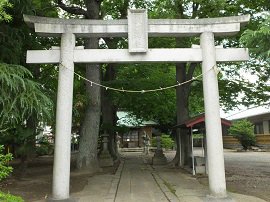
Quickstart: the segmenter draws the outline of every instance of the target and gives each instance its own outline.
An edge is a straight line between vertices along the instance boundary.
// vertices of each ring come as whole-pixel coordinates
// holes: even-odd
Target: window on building
[[[254,129],[254,133],[257,134],[264,134],[263,129],[263,123],[261,122],[253,124],[255,125]]]
[[[130,141],[138,141],[139,132],[137,131],[130,131],[132,132],[125,133],[123,136],[123,141],[129,142]]]

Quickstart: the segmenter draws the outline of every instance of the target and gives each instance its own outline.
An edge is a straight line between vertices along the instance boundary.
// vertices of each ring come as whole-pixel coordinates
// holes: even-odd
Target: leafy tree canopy
[[[12,19],[11,15],[6,12],[6,8],[11,7],[12,7],[12,6],[11,2],[10,4],[8,0],[1,0],[0,3],[0,22],[3,21],[10,21]]]
[[[255,14],[269,9],[269,5],[267,0],[258,1],[238,0],[199,1],[185,0],[161,0],[149,1],[141,0],[137,1],[121,0],[114,1],[104,0],[101,4],[100,19],[115,19],[126,18],[126,10],[131,7],[138,8],[147,8],[148,12],[149,18],[201,18],[229,16],[247,14]],[[43,16],[52,16],[57,17],[57,11],[54,4],[50,1],[36,1],[25,0],[18,3],[14,0],[9,1],[13,4],[13,8],[6,8],[7,14],[12,15],[13,20],[8,23],[1,23],[0,30],[0,61],[7,63],[12,63],[25,65],[25,54],[27,49],[40,49],[50,47],[52,44],[57,45],[60,41],[50,38],[43,38],[37,37],[33,31],[26,26],[22,19],[22,13]],[[172,64],[142,64],[142,65],[125,65],[118,65],[118,75],[115,82],[108,83],[108,85],[123,87],[126,89],[150,89],[175,84],[175,72]],[[267,96],[263,96],[266,89],[264,83],[266,78],[256,85],[246,82],[240,77],[239,70],[243,68],[242,62],[231,66],[220,65],[226,77],[220,75],[220,91],[221,101],[225,109],[232,109],[240,103],[246,105],[253,103],[258,104],[259,102],[267,100]],[[152,94],[130,95],[123,95],[120,93],[114,93],[112,97],[119,107],[124,108],[133,112],[138,116],[147,119],[152,118],[161,120],[165,123],[174,120],[175,112],[175,90],[171,90]],[[56,88],[56,82],[51,82],[56,80],[57,75],[52,65],[33,66],[28,67],[35,77],[41,79],[45,88],[50,91],[52,96]],[[177,45],[175,39],[153,38],[149,38],[149,47],[157,48],[190,47],[192,43],[199,43],[198,38],[182,38]],[[201,80],[193,83],[191,87],[190,108],[193,112],[203,111],[203,106],[202,85]],[[85,84],[81,81],[75,80],[75,90],[74,102],[77,106],[86,106],[81,104],[88,101],[83,94]],[[238,47],[241,32],[234,37],[228,39],[220,38],[215,39],[217,44],[224,44],[225,47]],[[87,6],[90,1],[81,1],[74,0],[65,2],[67,5],[76,6],[82,10],[86,10]],[[247,27],[248,29],[256,30],[261,19],[258,17],[253,17]],[[117,44],[118,48],[127,48],[126,39],[119,38]],[[255,71],[260,70],[260,65],[253,68],[246,67]],[[81,119],[82,110],[74,111]],[[243,99],[239,100],[239,92],[243,94]],[[195,74],[200,73],[200,69],[196,68]],[[108,42],[110,40],[105,40],[110,49],[111,47]],[[84,16],[80,15],[76,17],[82,18]],[[163,65],[166,70],[161,70]]]
[[[249,49],[257,58],[258,59],[266,61],[268,63],[270,63],[270,18],[270,14],[266,15],[265,14],[265,18],[259,26],[257,30],[253,30],[249,29],[245,30],[241,37],[241,41],[245,46],[249,48]]]
[[[51,118],[53,111],[51,111],[52,107],[52,102],[42,91],[43,87],[39,84],[29,79],[32,75],[29,70],[21,66],[17,65],[8,65],[0,62],[0,82],[1,86],[0,91],[0,126],[7,125],[11,125],[20,124],[29,118],[30,115],[34,113],[36,114],[39,120],[45,120]]]

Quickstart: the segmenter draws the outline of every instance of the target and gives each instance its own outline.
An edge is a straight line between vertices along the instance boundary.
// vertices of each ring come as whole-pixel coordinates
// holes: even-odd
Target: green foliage
[[[240,39],[241,43],[248,47],[252,53],[260,59],[264,60],[270,63],[270,18],[270,14],[266,15],[265,14],[265,18],[263,21],[259,26],[257,30],[253,30],[249,29],[245,30]]]
[[[117,132],[121,134],[127,133],[127,132],[131,129],[125,126],[114,126],[110,124],[102,124],[101,129],[101,130],[103,134],[106,130],[107,133],[113,133]]]
[[[113,99],[115,104],[120,108],[124,109],[132,115],[139,119],[147,121],[149,120],[153,120],[157,121],[162,124],[165,123],[165,124],[174,122],[176,111],[176,105],[175,107],[176,98],[175,89],[171,89],[167,90],[147,93],[130,93],[112,92],[111,95]],[[105,85],[113,86],[119,88],[134,90],[140,90],[157,89],[175,84],[175,69],[173,65],[169,64],[161,64],[139,64],[119,65],[117,69],[117,75],[116,80],[110,82],[106,82]]]
[[[102,138],[100,134],[98,137],[98,140],[97,149],[100,150],[102,146]]]
[[[200,18],[235,16],[246,14],[255,14],[268,9],[267,1],[251,2],[241,0],[231,1],[222,0],[212,1],[194,1],[190,0],[184,1],[171,1],[155,0],[148,4],[135,5],[136,8],[148,8],[148,14],[149,18],[181,18],[185,19]],[[134,115],[139,119],[148,120],[154,120],[164,125],[174,125],[176,118],[176,109],[175,105],[176,99],[176,94],[174,89],[159,92],[137,94],[117,93],[111,93],[112,98],[117,106],[124,109]],[[267,101],[268,97],[264,92],[268,90],[263,85],[263,79],[255,84],[249,82],[244,78],[240,76],[240,70],[243,69],[243,63],[239,63],[230,65],[225,65],[219,65],[226,76],[219,75],[219,82],[221,102],[223,109],[228,110],[233,110],[239,105],[249,106],[253,104],[258,105]],[[112,82],[106,82],[105,85],[121,88],[139,90],[148,89],[152,89],[175,84],[175,64],[125,64],[123,65],[118,65],[116,80]],[[180,38],[176,40],[175,38],[149,38],[149,48],[189,48],[192,44],[199,44],[199,38]],[[189,92],[189,111],[192,116],[204,111],[203,98],[202,82],[199,78],[198,81],[192,83]],[[121,18],[121,12],[124,11],[124,5],[128,1],[118,1],[114,4],[109,1],[103,1],[104,8],[113,19]],[[235,37],[225,37],[227,38],[216,37],[216,44],[222,44],[226,47],[239,47],[239,39],[243,28]],[[252,18],[250,23],[245,27],[252,28],[256,28],[259,23],[258,18]],[[198,75],[201,71],[198,65],[193,76]],[[188,72],[189,66],[188,64],[185,72]],[[239,99],[240,95],[245,98]]]
[[[0,85],[1,83],[0,92],[0,126],[9,124],[14,125],[22,122],[27,119],[34,113],[37,115],[38,120],[44,120],[52,118],[53,111],[51,110],[53,105],[52,101],[42,92],[42,87],[40,84],[29,79],[33,75],[31,75],[30,71],[23,67],[18,65],[12,65],[0,63]]]
[[[33,129],[26,127],[28,126],[15,124],[14,126],[11,126],[5,130],[0,131],[0,135],[1,139],[0,140],[0,144],[11,145],[13,145],[16,153],[19,157],[26,157],[29,152],[35,151],[35,137],[37,134],[37,130]]]
[[[230,135],[231,135],[239,141],[245,150],[249,149],[249,148],[255,144],[255,141],[254,128],[253,124],[246,119],[242,119],[244,120],[234,121],[232,126],[229,129]]]
[[[161,137],[161,147],[167,149],[171,149],[173,147],[174,143],[175,142],[171,139],[173,138],[170,138],[170,135],[162,134]],[[150,144],[154,147],[158,146],[156,144],[156,137],[153,137],[152,140],[152,144]]]
[[[30,69],[31,67],[35,68],[32,73],[39,71],[40,65],[39,65],[38,69],[36,65],[28,66],[25,59],[27,50],[40,49],[47,48],[51,46],[51,42],[58,40],[51,38],[50,39],[46,38],[37,37],[33,29],[27,26],[23,19],[23,14],[45,16],[57,16],[56,8],[52,6],[52,1],[32,0],[25,0],[21,1],[15,0],[9,0],[7,1],[14,6],[10,7],[4,7],[7,15],[11,16],[12,20],[8,21],[0,21],[0,63],[17,64],[27,67]]]
[[[35,150],[35,136],[37,135],[35,132],[33,133],[32,129],[28,128],[25,126],[23,126],[17,125],[14,131],[12,136],[10,136],[12,139],[12,143],[16,145],[16,153],[21,156],[25,156],[30,152],[34,150]]]
[[[180,0],[170,1],[158,0],[152,1],[136,0],[138,1],[120,0],[113,1],[107,0],[103,0],[101,4],[101,19],[111,18],[115,19],[126,18],[126,13],[127,9],[133,6],[137,8],[147,8],[148,12],[149,18],[181,18],[185,19],[196,18],[220,17],[245,14],[254,14],[265,10],[269,10],[268,0],[258,1],[234,0],[198,1],[188,0],[184,1]],[[12,63],[25,65],[25,53],[27,49],[40,49],[59,44],[58,40],[37,37],[33,30],[27,27],[22,18],[22,13],[43,16],[57,16],[57,10],[54,5],[58,1],[27,0],[23,1],[9,0],[14,7],[7,9],[7,14],[11,14],[13,20],[8,23],[4,20],[0,25],[0,61],[7,63]],[[176,113],[175,102],[176,101],[175,90],[171,89],[166,91],[146,94],[137,94],[111,93],[112,99],[117,107],[123,108],[133,114],[138,118],[146,120],[155,120],[162,124],[167,124],[174,125]],[[111,86],[127,89],[134,89],[138,90],[158,88],[175,84],[175,64],[124,65],[119,65],[116,82],[106,83]],[[232,77],[220,78],[220,95],[222,105],[227,109],[231,109],[239,104],[250,105],[250,103],[257,104],[266,97],[264,92],[268,90],[260,86],[255,90],[255,86],[244,83],[242,79],[234,79],[242,66],[239,62],[238,66],[230,66],[228,73]],[[85,108],[88,101],[84,93],[85,89],[84,83],[75,79],[74,91],[74,95],[73,126],[73,130],[78,131],[84,116]],[[45,90],[50,92],[51,97],[55,100],[56,79],[57,75],[52,65],[37,65],[30,68],[35,78],[42,82]],[[190,43],[198,43],[198,39],[182,38],[176,46],[175,38],[149,38],[149,47],[160,48],[190,47]],[[192,83],[191,90],[191,95],[189,101],[190,114],[204,111],[203,104],[202,86],[201,81]],[[239,34],[224,41],[223,38],[216,38],[216,42],[225,44],[226,47],[238,47]],[[84,4],[89,1],[68,0],[63,2],[69,5],[77,6],[80,8],[90,8]],[[123,38],[119,39],[115,38],[118,48],[127,48],[127,40]],[[259,22],[253,17],[247,28],[256,30]],[[5,119],[9,119],[16,122],[16,118],[5,116]],[[239,101],[239,94],[244,93],[245,97]],[[44,112],[36,114],[44,116]],[[267,40],[265,45],[269,44]],[[50,109],[46,107],[42,109]]]
[[[196,138],[203,138],[204,136],[204,134],[193,134],[193,138],[195,139]]]
[[[52,145],[48,143],[44,143],[40,144],[36,149],[36,154],[39,156],[47,155],[51,155],[53,152],[53,145]]]
[[[3,155],[4,146],[2,145],[0,145],[0,182],[3,178],[4,180],[8,175],[10,173],[14,170],[13,169],[11,166],[7,166],[5,165],[7,162],[12,160],[13,158],[11,153],[5,155],[4,153]]]
[[[0,22],[3,21],[10,21],[12,18],[12,16],[6,12],[6,8],[8,8],[12,7],[12,4],[8,2],[10,1],[8,0],[1,0],[0,3]]]
[[[21,197],[17,196],[15,196],[11,194],[10,193],[6,194],[2,192],[0,192],[0,201],[7,202],[24,202],[24,201]]]

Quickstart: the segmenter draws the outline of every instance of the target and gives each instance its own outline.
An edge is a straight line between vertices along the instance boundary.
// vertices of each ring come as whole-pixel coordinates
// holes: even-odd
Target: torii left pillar
[[[47,201],[76,201],[71,198],[69,194],[70,182],[70,164],[71,142],[72,111],[73,93],[74,68],[73,55],[74,50],[75,46],[75,35],[72,33],[63,33],[61,36],[61,44],[58,86],[57,100],[56,123],[55,148],[54,155],[53,180],[52,194],[52,198]]]

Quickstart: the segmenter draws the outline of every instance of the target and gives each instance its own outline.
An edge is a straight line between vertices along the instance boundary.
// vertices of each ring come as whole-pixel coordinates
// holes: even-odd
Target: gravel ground
[[[225,158],[226,177],[227,185],[228,189],[234,190],[239,193],[256,196],[270,202],[270,152],[237,152],[233,150],[225,150],[224,154]]]
[[[225,149],[224,151],[226,174],[226,180],[227,190],[229,191],[247,195],[250,195],[258,197],[270,202],[270,152],[239,152],[232,150]],[[165,152],[166,157],[170,160],[175,156],[175,152]],[[198,180],[205,184],[209,183],[207,177],[199,177]],[[195,148],[195,155],[202,155],[200,148]]]

